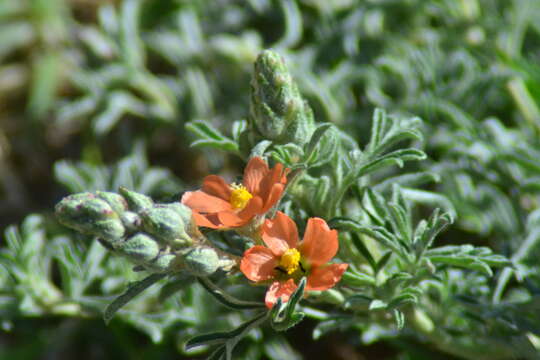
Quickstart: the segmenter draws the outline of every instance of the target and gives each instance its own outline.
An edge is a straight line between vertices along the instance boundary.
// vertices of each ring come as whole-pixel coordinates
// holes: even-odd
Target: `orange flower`
[[[272,282],[266,294],[265,302],[268,308],[272,307],[279,297],[286,303],[297,287],[297,284],[302,277],[307,276],[306,291],[322,291],[333,287],[340,280],[349,264],[326,264],[336,255],[338,248],[338,235],[336,230],[331,230],[322,218],[309,218],[303,240],[299,243],[297,228],[293,220],[281,212],[277,212],[274,220],[266,219],[262,229],[262,238],[266,246],[258,245],[252,247],[245,252],[240,265],[240,269],[248,279],[257,282]]]
[[[242,227],[251,221],[255,216],[264,214],[278,202],[282,195],[287,181],[286,175],[289,169],[284,170],[283,165],[278,163],[273,169],[269,169],[267,164],[261,157],[252,157],[244,170],[243,184],[227,184],[222,177],[211,175],[204,178],[202,189],[194,192],[186,192],[183,196],[181,202],[191,208],[197,225],[217,229],[236,227]]]

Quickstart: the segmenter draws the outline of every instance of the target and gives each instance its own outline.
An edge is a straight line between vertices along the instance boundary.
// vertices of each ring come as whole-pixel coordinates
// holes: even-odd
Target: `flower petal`
[[[265,213],[277,203],[281,197],[285,188],[285,186],[286,185],[277,183],[272,186],[270,191],[267,197],[266,197],[264,205],[262,209],[262,213]]]
[[[218,197],[225,201],[229,202],[231,194],[231,189],[228,183],[224,179],[219,176],[215,175],[208,175],[203,180],[203,185],[201,190],[205,192],[210,195]]]
[[[263,159],[259,157],[252,157],[249,161],[244,171],[243,183],[251,194],[255,195],[259,194],[260,190],[260,184],[262,180],[267,174],[269,170],[267,163]]]
[[[197,226],[202,227],[206,227],[216,229],[221,228],[224,226],[218,218],[216,214],[213,214],[203,215],[194,210],[193,209],[192,213],[195,220]]]
[[[253,217],[259,213],[262,206],[262,200],[258,196],[253,198],[249,201],[247,206],[242,211],[238,212],[234,210],[224,211],[217,214],[221,222],[227,227],[238,227],[243,226],[253,219]]]
[[[262,238],[264,242],[273,253],[277,256],[281,256],[287,250],[291,248],[296,248],[298,244],[298,233],[296,225],[292,219],[282,212],[278,211],[273,219],[266,219],[262,228]]]
[[[254,197],[250,199],[246,207],[238,213],[239,217],[244,219],[248,218],[250,219],[256,215],[261,214],[262,214],[263,200],[258,196],[254,196]]]
[[[321,291],[326,290],[333,287],[338,282],[339,282],[343,274],[346,270],[349,264],[329,264],[329,265],[320,267],[316,267],[312,268],[310,275],[308,277],[306,287],[306,291]]]
[[[260,188],[259,190],[262,197],[265,198],[269,196],[271,190],[273,185],[280,183],[284,185],[286,184],[287,180],[286,176],[284,176],[283,166],[281,163],[277,163],[273,168],[269,170],[265,177],[261,180],[260,184]]]
[[[237,215],[239,214],[233,210],[229,210],[231,211],[223,211],[216,214],[220,222],[226,227],[240,227],[246,224],[249,220],[249,218],[241,218]]]
[[[309,218],[302,243],[300,247],[302,255],[307,259],[309,264],[313,266],[319,266],[324,264],[334,257],[338,249],[338,235],[336,230],[331,230],[323,219],[319,218]]]
[[[221,211],[232,210],[230,203],[218,197],[210,195],[203,191],[199,190],[192,192],[186,192],[182,197],[181,202],[185,205],[201,213],[213,213]]]
[[[272,284],[266,292],[265,303],[268,308],[271,309],[279,297],[283,303],[287,302],[294,291],[296,290],[297,286],[292,279],[287,280],[289,281],[283,282],[276,281],[272,283]]]
[[[256,245],[245,251],[245,252],[240,264],[240,269],[245,276],[249,279],[256,282],[270,279],[274,277],[275,273],[275,268],[278,264],[278,260],[268,248],[260,245]]]

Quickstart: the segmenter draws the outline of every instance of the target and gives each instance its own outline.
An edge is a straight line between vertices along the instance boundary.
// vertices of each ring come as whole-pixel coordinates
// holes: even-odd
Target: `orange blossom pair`
[[[333,287],[341,278],[348,266],[347,264],[327,264],[335,255],[338,249],[338,236],[336,230],[331,230],[322,218],[309,218],[303,240],[299,243],[297,227],[293,220],[281,212],[277,212],[275,219],[266,219],[261,229],[261,237],[266,246],[258,245],[252,247],[245,252],[239,267],[246,277],[252,281],[270,284],[265,300],[267,307],[271,308],[278,298],[287,302],[302,277],[307,277],[306,291],[322,291]],[[228,184],[219,176],[211,175],[204,178],[202,189],[194,192],[186,192],[181,201],[192,209],[197,225],[217,229],[241,227],[247,224],[256,216],[263,215],[281,199],[287,180],[286,175],[288,171],[279,163],[271,170],[264,160],[255,156],[249,162],[245,170],[242,185]]]

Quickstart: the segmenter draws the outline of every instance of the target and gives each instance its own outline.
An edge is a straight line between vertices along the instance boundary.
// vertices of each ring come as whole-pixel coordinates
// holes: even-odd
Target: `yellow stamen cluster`
[[[239,210],[245,208],[249,201],[253,196],[247,189],[244,185],[232,184],[231,187],[232,189],[230,199],[229,201],[234,210]]]
[[[288,249],[281,257],[279,266],[286,270],[289,275],[293,273],[299,268],[300,258],[301,257],[300,252],[296,249],[292,248],[294,249]]]

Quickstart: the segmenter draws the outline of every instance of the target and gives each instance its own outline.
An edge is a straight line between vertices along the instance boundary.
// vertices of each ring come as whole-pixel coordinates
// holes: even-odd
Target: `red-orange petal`
[[[277,183],[272,186],[270,191],[265,201],[264,205],[262,209],[262,213],[265,213],[277,203],[281,197],[285,188],[284,184]]]
[[[293,279],[289,279],[289,280],[285,282],[281,282],[277,281],[273,282],[269,288],[266,293],[265,302],[266,306],[271,309],[279,297],[283,303],[287,302],[294,291],[296,290],[297,286],[294,282]]]
[[[195,220],[197,226],[202,227],[206,227],[216,229],[223,227],[223,225],[219,220],[215,214],[203,215],[194,210],[193,209],[192,213]]]
[[[245,276],[249,279],[256,282],[261,281],[268,280],[274,277],[275,273],[275,267],[278,266],[278,260],[268,248],[260,245],[256,245],[245,251],[245,252],[240,264],[240,269]]]
[[[217,214],[221,222],[227,227],[238,227],[246,225],[253,217],[259,213],[262,206],[262,200],[258,196],[253,198],[249,201],[247,206],[243,210],[238,212],[234,210],[224,211],[220,212]]]
[[[263,179],[269,171],[268,165],[262,158],[258,157],[252,157],[249,161],[244,171],[243,183],[251,194],[255,195],[259,194],[260,190],[260,184]]]
[[[199,190],[192,192],[186,192],[182,197],[181,202],[185,205],[201,213],[213,213],[221,211],[232,210],[230,203],[218,197],[210,195],[203,191]]]
[[[239,218],[238,213],[233,210],[229,211],[223,211],[216,214],[219,219],[220,222],[226,227],[240,227],[246,224],[249,220],[250,219]]]
[[[273,253],[277,256],[281,256],[286,251],[291,248],[296,248],[298,244],[298,234],[296,224],[292,219],[282,212],[278,211],[273,219],[266,219],[262,228],[262,238],[264,242]]]
[[[338,235],[336,230],[331,230],[323,219],[319,218],[309,218],[302,243],[300,246],[300,251],[311,266],[319,266],[325,264],[334,257],[338,249]]]
[[[228,183],[224,179],[219,176],[215,175],[208,175],[203,180],[202,190],[210,195],[218,197],[225,201],[229,202],[231,195],[231,189]]]
[[[262,197],[265,198],[269,197],[272,188],[275,184],[280,183],[285,184],[287,179],[283,177],[283,166],[281,163],[277,163],[274,168],[270,169],[266,176],[261,180],[260,187],[259,191]]]
[[[250,199],[246,207],[238,213],[238,216],[243,219],[250,219],[254,217],[255,215],[262,214],[263,200],[258,196],[254,196],[254,197]]]
[[[329,265],[320,267],[316,267],[312,268],[307,280],[306,291],[322,291],[334,287],[337,282],[339,282],[343,274],[346,270],[349,264],[329,264]]]

